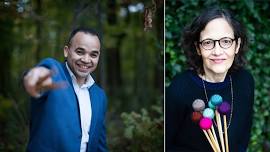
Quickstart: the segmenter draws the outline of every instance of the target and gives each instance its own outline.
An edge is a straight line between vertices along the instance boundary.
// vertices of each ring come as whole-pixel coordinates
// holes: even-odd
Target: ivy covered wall
[[[166,72],[166,86],[168,86],[173,76],[186,68],[185,60],[186,61],[183,51],[180,46],[181,37],[184,26],[190,23],[194,17],[198,15],[204,8],[214,5],[218,5],[231,10],[236,16],[236,18],[242,22],[246,28],[248,33],[249,49],[247,56],[248,64],[247,69],[249,69],[253,75],[256,83],[255,94],[254,114],[251,138],[249,149],[250,152],[269,152],[270,130],[270,102],[269,98],[270,84],[270,27],[269,28],[270,22],[270,1],[264,1],[242,0],[236,1],[230,0],[226,1],[210,0],[203,1],[195,0],[172,0],[166,1],[165,10],[165,28],[166,32],[165,37],[165,58],[166,62],[165,66]]]

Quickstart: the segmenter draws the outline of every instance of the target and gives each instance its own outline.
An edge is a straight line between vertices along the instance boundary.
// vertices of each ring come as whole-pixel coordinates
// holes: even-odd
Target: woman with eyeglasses
[[[185,53],[188,65],[188,69],[182,73],[175,76],[170,85],[166,90],[165,94],[165,117],[166,151],[193,152],[208,152],[212,151],[223,152],[242,152],[246,151],[249,142],[251,129],[254,97],[254,81],[252,76],[244,67],[246,62],[244,55],[247,49],[247,40],[245,31],[241,24],[234,17],[228,10],[217,7],[213,7],[207,9],[194,19],[192,23],[185,28],[183,32],[182,48]],[[197,123],[191,120],[194,113],[194,107],[193,102],[197,99],[201,99],[205,106],[202,108],[211,108],[211,95],[220,95],[222,102],[229,102],[230,108],[225,115],[226,121],[226,126],[224,127],[225,121],[223,116],[220,116],[222,131],[219,135],[219,124],[216,118],[217,114],[214,109],[219,107],[217,106],[212,107],[215,115],[212,120],[213,134],[215,133],[212,140],[210,134],[206,135],[200,127],[201,116]],[[225,141],[225,131],[229,140],[226,148]],[[203,113],[202,109],[198,113]],[[223,143],[221,137],[223,138]]]

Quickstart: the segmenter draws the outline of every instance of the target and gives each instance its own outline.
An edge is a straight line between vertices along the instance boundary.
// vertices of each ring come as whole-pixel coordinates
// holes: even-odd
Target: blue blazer
[[[78,102],[76,95],[74,91],[71,78],[64,63],[60,63],[52,58],[48,58],[41,61],[37,66],[43,66],[50,69],[54,72],[52,78],[55,83],[65,81],[66,85],[62,88],[50,90],[46,92],[38,99],[31,98],[30,131],[30,136],[27,151],[32,152],[79,152],[80,150],[81,137],[82,137],[80,122],[80,116]],[[89,88],[92,110],[92,115],[87,152],[104,152],[108,151],[106,146],[105,121],[105,116],[107,104],[106,96],[103,90],[98,85],[94,84]]]

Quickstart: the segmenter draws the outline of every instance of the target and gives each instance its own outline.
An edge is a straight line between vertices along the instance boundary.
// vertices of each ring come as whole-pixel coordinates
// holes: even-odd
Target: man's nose
[[[81,59],[82,62],[86,63],[90,63],[91,61],[91,57],[88,55],[84,55]]]

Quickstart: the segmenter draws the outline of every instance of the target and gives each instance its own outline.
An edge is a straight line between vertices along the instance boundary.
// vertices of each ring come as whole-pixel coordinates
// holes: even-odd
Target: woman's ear
[[[235,52],[236,55],[239,51],[241,44],[241,38],[238,38],[237,42],[238,41]]]
[[[198,55],[200,56],[201,54],[200,48],[198,46],[196,41],[194,44]]]

